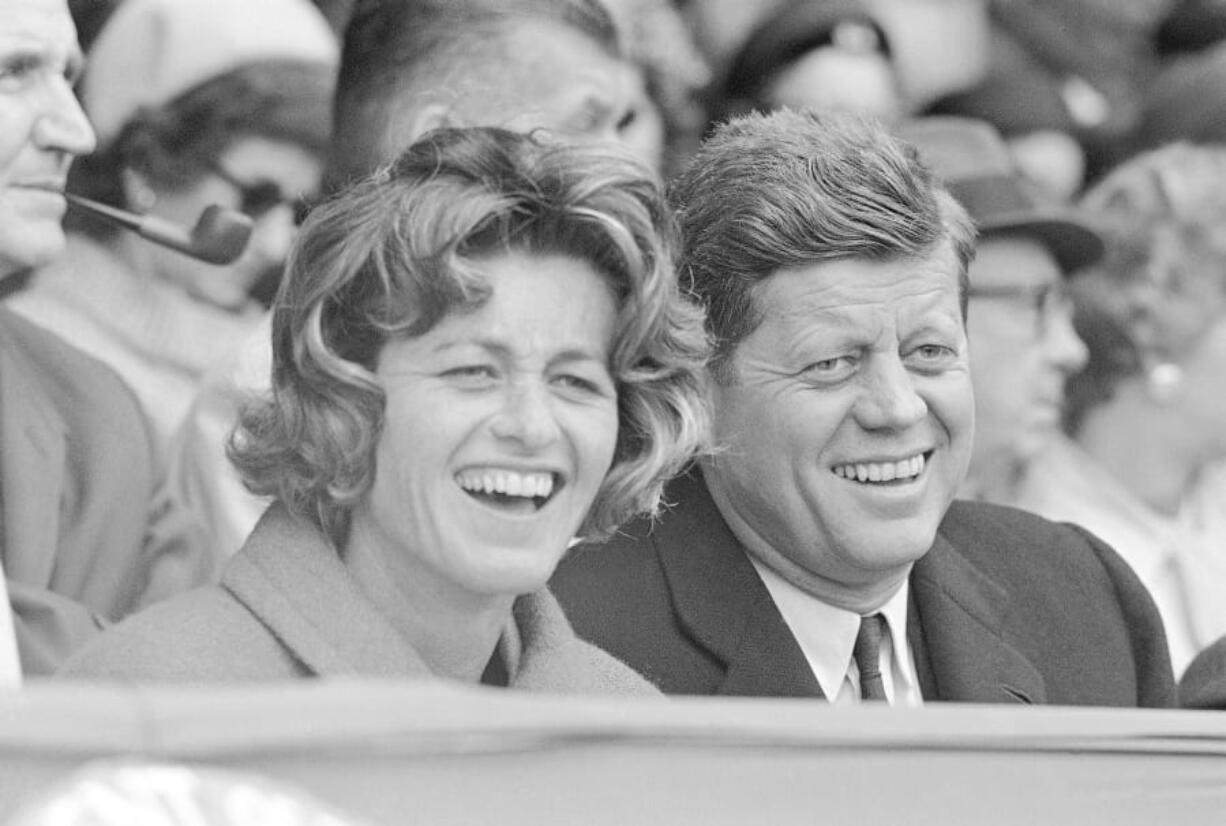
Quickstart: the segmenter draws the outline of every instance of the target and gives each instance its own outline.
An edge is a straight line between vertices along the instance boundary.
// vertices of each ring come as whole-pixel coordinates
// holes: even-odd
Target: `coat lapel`
[[[243,602],[311,673],[322,676],[350,674],[377,677],[405,677],[430,675],[428,667],[364,594],[346,570],[336,552],[314,526],[291,516],[281,505],[274,505],[266,512],[242,550],[227,567],[221,584]]]
[[[727,674],[716,693],[728,695],[822,697],[821,690],[798,645],[741,546],[724,521],[696,470],[670,483],[665,500],[677,503],[654,528],[654,539],[669,587],[675,614],[692,639],[725,665]]]
[[[8,338],[11,334],[0,324],[0,445],[0,500],[3,504],[3,563],[6,577],[42,588],[50,583],[56,556],[55,552],[66,458],[66,425],[60,414],[41,391],[29,365],[14,357],[16,347]]]
[[[1007,592],[979,571],[939,534],[932,549],[915,566],[910,580],[913,605],[908,637],[915,655],[924,699],[953,702],[1042,703],[1046,701],[1045,681],[1029,660],[1004,639],[1002,628],[1010,606]]]

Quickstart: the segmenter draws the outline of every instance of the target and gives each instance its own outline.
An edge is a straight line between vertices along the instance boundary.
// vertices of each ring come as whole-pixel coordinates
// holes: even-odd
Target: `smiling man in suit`
[[[665,491],[672,506],[658,521],[633,524],[609,542],[575,549],[552,583],[578,632],[630,664],[669,693],[823,697],[836,704],[883,701],[904,707],[939,701],[1167,706],[1173,702],[1173,682],[1161,623],[1145,590],[1112,549],[1080,529],[1007,508],[953,501],[971,456],[974,410],[966,339],[967,275],[975,231],[965,211],[919,160],[914,149],[855,116],[782,111],[734,120],[718,129],[671,189],[684,237],[679,276],[705,304],[716,353],[709,370],[717,449]]]

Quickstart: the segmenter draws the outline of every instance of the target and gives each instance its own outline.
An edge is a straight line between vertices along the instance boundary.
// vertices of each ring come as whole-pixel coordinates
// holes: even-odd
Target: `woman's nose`
[[[528,450],[539,450],[559,438],[560,430],[546,387],[511,386],[507,388],[502,408],[494,419],[493,432],[498,438],[515,441]]]

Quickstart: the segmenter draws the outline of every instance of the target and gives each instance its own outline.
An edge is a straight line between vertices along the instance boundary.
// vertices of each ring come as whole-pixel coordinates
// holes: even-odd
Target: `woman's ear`
[[[157,194],[144,176],[130,167],[125,167],[121,172],[121,183],[125,202],[124,206],[140,213],[148,213],[157,203]]]

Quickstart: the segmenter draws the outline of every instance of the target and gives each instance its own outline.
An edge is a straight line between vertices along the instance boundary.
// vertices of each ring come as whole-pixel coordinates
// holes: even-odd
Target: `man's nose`
[[[56,78],[46,90],[42,104],[42,110],[34,126],[34,141],[42,149],[62,152],[73,156],[87,154],[95,150],[96,138],[93,129],[66,79]]]
[[[899,356],[874,357],[863,374],[861,392],[855,406],[855,415],[861,426],[869,430],[886,429],[904,429],[919,422],[927,415],[928,409],[926,403],[916,390],[914,376],[907,370]]]
[[[493,422],[493,432],[498,438],[518,442],[525,450],[539,450],[559,438],[560,429],[547,388],[536,383],[507,386],[503,403]]]
[[[1069,375],[1079,372],[1088,362],[1088,349],[1076,332],[1073,322],[1073,313],[1071,307],[1062,307],[1051,314],[1047,324],[1044,336],[1044,345],[1050,362],[1062,372]]]

